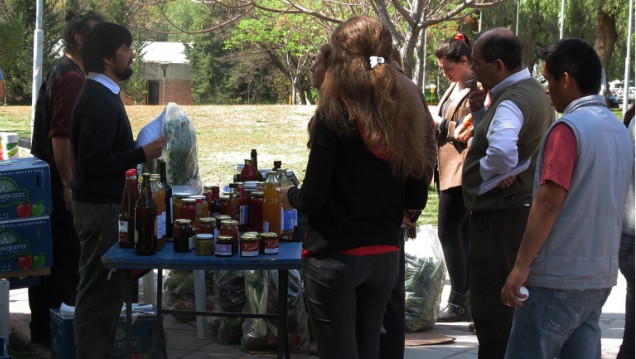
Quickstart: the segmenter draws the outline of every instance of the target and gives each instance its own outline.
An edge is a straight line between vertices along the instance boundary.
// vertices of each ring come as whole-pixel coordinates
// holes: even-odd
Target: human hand
[[[73,212],[72,203],[72,190],[70,187],[66,186],[63,189],[63,195],[65,206],[65,207],[68,211],[72,213]]]
[[[497,187],[497,188],[501,189],[505,189],[510,187],[515,181],[516,180],[516,176],[512,176],[507,178],[506,178],[499,183]]]
[[[473,81],[470,86],[469,99],[469,104],[471,112],[476,112],[480,110],[484,106],[484,102],[485,102],[489,92],[484,89],[480,89],[477,85],[477,81]]]
[[[456,140],[463,143],[467,143],[469,139],[473,134],[472,114],[469,114],[465,117],[464,117],[454,131],[453,136]]]
[[[143,146],[142,145],[146,159],[146,161],[151,160],[157,158],[161,155],[166,142],[166,137],[161,137],[149,143]]]
[[[527,295],[520,292],[520,288],[525,285],[529,272],[529,268],[522,268],[517,265],[515,265],[509,275],[501,291],[501,299],[503,304],[508,306],[515,307],[519,307],[524,306],[519,298],[527,298]]]

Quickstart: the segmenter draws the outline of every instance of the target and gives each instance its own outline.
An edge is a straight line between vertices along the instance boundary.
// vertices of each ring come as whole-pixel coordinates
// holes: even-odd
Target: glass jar
[[[219,198],[220,213],[223,215],[228,215],[228,208],[229,196],[227,195],[221,195]]]
[[[195,219],[196,211],[196,206],[195,199],[191,198],[183,198],[181,206],[179,210],[179,219],[188,219],[192,221],[196,220]]]
[[[173,196],[172,205],[173,213],[172,211],[173,217],[173,219],[177,219],[181,218],[180,215],[180,208],[182,204],[182,200],[185,198],[189,197],[189,193],[174,193]]]
[[[249,204],[250,209],[249,210],[250,217],[249,226],[250,230],[258,232],[263,232],[263,207],[264,193],[258,191],[250,193]]]
[[[221,222],[221,226],[219,232],[219,237],[224,235],[228,235],[232,236],[232,253],[238,253],[238,246],[239,236],[238,221],[234,220],[225,220]]]
[[[191,238],[193,233],[192,228],[191,221],[187,219],[176,219],[173,233],[174,235],[173,244],[173,248],[175,252],[191,252]]]
[[[216,222],[216,226],[215,237],[216,239],[219,235],[219,233],[221,226],[222,221],[231,220],[231,217],[228,215],[218,215],[214,217]]]
[[[233,254],[232,247],[233,237],[229,235],[219,235],[216,241],[215,246],[214,252],[216,256],[232,256]]]
[[[217,228],[215,219],[210,217],[204,217],[199,219],[199,228],[197,233],[206,233],[215,236],[216,228]]]
[[[214,246],[213,235],[208,233],[202,233],[196,235],[195,240],[195,254],[199,256],[208,256],[214,254]]]
[[[193,195],[188,198],[194,198],[195,200],[195,218],[198,219],[204,217],[208,217],[209,215],[209,208],[207,200],[205,195]]]
[[[258,256],[259,248],[259,244],[258,235],[253,232],[248,232],[241,235],[240,249],[241,247],[240,254],[243,257],[251,257]]]
[[[261,240],[261,253],[266,254],[275,254],[279,253],[279,239],[277,234],[272,232],[266,232],[260,234]]]

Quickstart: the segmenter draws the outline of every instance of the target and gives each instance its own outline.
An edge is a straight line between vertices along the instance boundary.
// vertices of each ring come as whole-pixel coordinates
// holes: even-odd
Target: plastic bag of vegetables
[[[245,305],[246,301],[245,282],[244,271],[236,271],[218,270],[214,271],[214,312],[228,312],[241,313]],[[216,335],[217,339],[220,344],[237,344],[240,342],[242,333],[241,328],[242,318],[213,317],[210,327],[211,327],[212,335]]]
[[[278,270],[245,270],[246,305],[244,312],[249,313],[266,314],[277,313],[278,297]],[[288,339],[289,348],[293,351],[305,349],[309,343],[308,315],[305,309],[300,272],[296,270],[289,270],[287,303],[288,313],[287,317]],[[248,318],[243,321],[242,329],[243,333],[241,340],[241,345],[244,350],[273,350],[277,348],[278,320]]]
[[[443,254],[436,231],[430,224],[418,228],[418,234],[416,239],[405,242],[405,290],[406,294],[405,305],[405,322],[407,333],[432,328],[435,324],[440,305],[446,270]]]
[[[166,145],[161,157],[166,161],[167,179],[170,184],[174,186],[186,186],[198,189],[197,193],[201,192],[201,182],[199,178],[199,172],[197,154],[197,149],[196,132],[190,120],[182,109],[176,103],[170,103],[166,106],[165,113],[165,120],[163,124],[162,134],[166,139]]]

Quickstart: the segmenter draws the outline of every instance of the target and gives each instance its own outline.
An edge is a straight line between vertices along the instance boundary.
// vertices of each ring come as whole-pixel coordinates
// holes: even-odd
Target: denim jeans
[[[399,260],[399,251],[377,255],[359,256],[334,254],[310,256],[302,260],[302,270],[310,315],[320,358],[364,359],[378,357],[382,320],[388,300],[396,279]]]
[[[568,359],[598,359],[601,355],[601,331],[598,323],[604,304],[612,288],[585,290],[561,290],[538,287],[528,287],[529,295],[523,306],[515,310],[512,328],[505,356],[506,359],[551,359],[555,358]]]
[[[619,250],[619,267],[621,272],[625,277],[627,286],[626,291],[625,318],[625,325],[623,337],[623,341],[616,359],[633,359],[635,356],[635,336],[634,327],[635,313],[634,309],[635,305],[634,294],[635,272],[634,254],[635,248],[634,239],[634,235],[622,234]]]

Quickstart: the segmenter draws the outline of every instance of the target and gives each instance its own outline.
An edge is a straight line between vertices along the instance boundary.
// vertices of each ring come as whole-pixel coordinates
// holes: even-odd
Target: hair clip
[[[464,35],[465,34],[460,33],[456,33],[454,36],[454,39],[459,40],[465,43],[466,43],[466,39]]]
[[[371,69],[373,69],[379,65],[379,64],[383,64],[385,63],[385,59],[382,57],[374,56],[370,56],[369,59]]]

